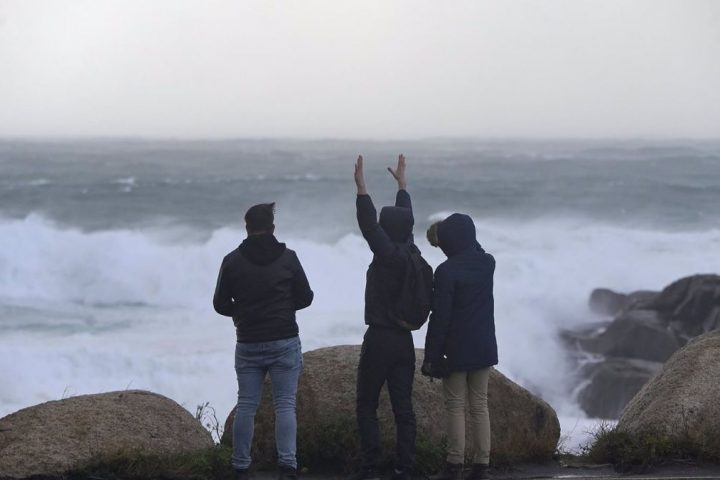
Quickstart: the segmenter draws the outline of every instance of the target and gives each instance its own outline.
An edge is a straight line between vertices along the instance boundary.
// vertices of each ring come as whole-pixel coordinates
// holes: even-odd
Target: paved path
[[[617,474],[610,465],[596,465],[578,464],[571,466],[552,463],[539,465],[520,465],[508,470],[491,471],[491,480],[539,480],[546,479],[569,480],[720,480],[720,465],[703,465],[681,464],[658,467],[645,474]],[[300,475],[300,480],[345,480],[348,476],[342,475],[305,473]],[[257,472],[252,476],[252,480],[277,480],[277,473],[273,471]],[[382,476],[382,480],[390,480],[390,473]]]
[[[549,465],[528,465],[514,468],[508,471],[491,472],[491,480],[537,480],[546,479],[569,480],[720,480],[720,465],[708,465],[704,466],[686,465],[665,466],[657,468],[646,474],[620,475],[609,466],[594,466],[564,467],[557,464]],[[299,478],[303,480],[344,480],[345,476],[304,474]],[[275,473],[263,472],[255,475],[253,480],[275,480]]]

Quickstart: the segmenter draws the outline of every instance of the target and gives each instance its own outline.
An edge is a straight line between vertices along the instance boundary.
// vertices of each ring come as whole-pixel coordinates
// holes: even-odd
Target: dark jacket
[[[213,301],[214,308],[219,314],[232,317],[236,328],[238,342],[246,343],[263,342],[289,338],[299,334],[294,312],[310,305],[313,299],[313,294],[303,269],[294,251],[287,249],[284,243],[279,243],[272,234],[249,236],[240,246],[225,257],[221,265]]]
[[[418,250],[413,243],[412,230],[414,222],[410,195],[404,190],[398,190],[395,207],[384,207],[381,211],[379,224],[377,218],[377,212],[369,195],[358,195],[356,200],[358,225],[374,256],[367,270],[365,294],[365,323],[369,325],[401,329],[388,313],[392,301],[397,300],[411,249]]]
[[[486,253],[476,241],[474,224],[468,215],[453,214],[438,226],[438,241],[448,259],[437,267],[434,278],[433,309],[430,317],[426,341],[425,360],[436,365],[442,355],[447,356],[449,371],[467,371],[496,365],[498,360],[494,318],[493,276],[496,263],[492,255]]]

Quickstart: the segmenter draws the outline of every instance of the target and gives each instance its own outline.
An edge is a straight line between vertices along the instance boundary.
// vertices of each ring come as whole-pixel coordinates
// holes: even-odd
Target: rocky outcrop
[[[710,331],[714,331],[720,327],[720,275],[697,275],[679,280],[666,288],[650,303],[649,308],[658,312],[663,320],[667,323],[678,336],[686,340]]]
[[[674,354],[651,381],[646,384],[627,406],[618,423],[618,429],[634,434],[649,433],[660,433],[684,442],[690,441],[698,447],[705,450],[705,454],[714,458],[720,458],[720,441],[717,436],[720,431],[720,351],[720,330],[702,335],[692,340],[683,348]],[[714,451],[706,451],[709,447]]]
[[[640,291],[629,294],[618,293],[608,289],[601,288],[594,290],[591,294],[589,301],[589,306],[592,311],[601,315],[614,316],[622,311],[631,307],[641,308],[656,297],[659,292],[649,291]]]
[[[323,460],[352,464],[358,460],[359,444],[355,416],[356,371],[360,352],[360,346],[336,346],[308,352],[304,354],[304,368],[298,388],[298,452],[301,462],[306,466]],[[548,458],[554,454],[560,434],[559,424],[555,411],[546,403],[495,370],[490,377],[489,394],[489,406],[491,414],[493,456],[518,460]],[[418,447],[440,450],[445,434],[444,410],[441,381],[431,381],[419,374],[424,351],[416,350],[417,362],[413,398],[418,427]],[[274,418],[270,393],[270,386],[266,383],[261,404],[256,417],[254,460],[260,464],[272,465],[274,461]],[[394,454],[395,429],[389,399],[384,387],[378,414],[384,453],[386,460]],[[234,411],[225,424],[224,442],[230,443]]]
[[[599,289],[592,292],[589,307],[596,313],[615,317],[603,324],[595,323],[562,333],[562,338],[570,345],[573,352],[571,356],[581,364],[591,359],[590,366],[578,366],[579,381],[587,381],[587,385],[577,394],[580,404],[587,414],[596,417],[613,419],[618,418],[624,406],[656,372],[661,364],[669,358],[692,337],[720,328],[720,275],[696,275],[678,280],[659,293],[643,291],[624,295],[605,289]]]
[[[0,419],[0,478],[24,478],[32,476],[59,476],[71,469],[81,468],[86,464],[127,451],[141,451],[148,454],[170,454],[207,448],[213,445],[210,434],[190,413],[175,402],[163,396],[145,391],[130,390],[125,391],[79,396],[45,403],[24,409]]]
[[[630,310],[620,314],[602,333],[579,340],[582,348],[588,352],[600,354],[609,358],[620,358],[637,359],[658,362],[664,362],[684,343],[668,326],[660,317],[658,312],[650,310]]]
[[[581,390],[578,396],[578,401],[583,405],[588,416],[595,418],[604,418],[622,411],[623,409],[643,386],[661,367],[662,363],[626,358],[611,358],[599,363],[586,366],[586,377],[593,379],[586,387]]]

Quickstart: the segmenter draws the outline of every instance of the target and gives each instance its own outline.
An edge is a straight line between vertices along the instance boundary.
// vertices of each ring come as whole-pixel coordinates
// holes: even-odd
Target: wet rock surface
[[[588,382],[578,393],[578,401],[585,412],[590,416],[617,420],[629,401],[672,355],[694,337],[718,329],[720,325],[720,276],[707,274],[691,276],[678,280],[659,292],[641,291],[628,294],[617,293],[607,289],[598,289],[592,292],[589,303],[592,311],[609,319],[605,321],[589,323],[574,330],[562,332],[561,337],[571,349],[571,356],[578,364],[578,382]]]

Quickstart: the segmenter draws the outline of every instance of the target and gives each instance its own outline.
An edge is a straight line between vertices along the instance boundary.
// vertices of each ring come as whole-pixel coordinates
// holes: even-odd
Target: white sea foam
[[[0,304],[6,307],[0,320],[0,416],[39,402],[71,395],[128,388],[144,388],[166,394],[193,410],[196,405],[209,400],[223,416],[232,406],[236,390],[233,368],[234,331],[230,320],[216,315],[210,306],[221,256],[236,247],[244,235],[240,230],[217,229],[206,241],[192,243],[182,232],[128,230],[91,232],[60,228],[36,215],[25,219],[0,221]],[[624,229],[574,221],[515,223],[478,221],[478,239],[497,259],[495,282],[497,329],[501,372],[541,395],[559,411],[566,435],[577,422],[587,422],[573,401],[570,367],[556,333],[559,329],[592,320],[586,301],[591,290],[602,285],[618,290],[657,289],[686,274],[720,271],[720,258],[710,253],[720,249],[720,230],[684,233]],[[352,232],[332,244],[312,241],[279,230],[277,235],[298,253],[317,297],[312,307],[298,313],[304,350],[330,345],[361,342],[364,274],[371,257],[362,237]],[[431,264],[436,265],[445,259],[440,251],[427,245],[421,232],[416,232],[418,243]],[[424,329],[416,333],[416,345],[423,346]]]

